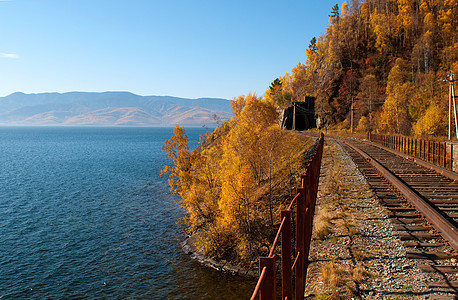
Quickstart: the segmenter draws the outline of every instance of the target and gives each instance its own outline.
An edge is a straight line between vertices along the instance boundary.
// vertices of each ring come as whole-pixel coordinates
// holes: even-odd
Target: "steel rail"
[[[448,241],[451,247],[456,251],[458,251],[458,229],[425,201],[424,199],[419,196],[411,189],[375,159],[362,150],[346,141],[342,141],[357,152],[382,174],[394,187],[398,189],[411,204],[428,220],[444,239]]]
[[[361,141],[363,142],[376,147],[397,155],[413,162],[419,165],[432,170],[438,173],[455,181],[458,181],[458,173],[451,171],[421,159],[404,153],[384,146],[374,142],[366,141]]]

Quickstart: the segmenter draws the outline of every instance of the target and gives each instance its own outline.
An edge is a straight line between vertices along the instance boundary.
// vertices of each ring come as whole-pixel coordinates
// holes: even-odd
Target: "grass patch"
[[[315,232],[317,239],[322,240],[326,239],[326,237],[332,233],[331,227],[332,223],[331,224],[332,215],[328,207],[324,206],[323,208],[318,209],[316,216],[315,215],[314,226]]]

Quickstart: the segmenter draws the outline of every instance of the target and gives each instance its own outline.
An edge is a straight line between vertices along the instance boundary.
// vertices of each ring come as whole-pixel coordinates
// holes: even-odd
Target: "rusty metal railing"
[[[387,147],[421,159],[449,170],[453,170],[454,159],[453,154],[454,151],[452,143],[432,141],[401,136],[376,134],[370,134],[369,140]]]
[[[303,175],[301,175],[301,187],[297,189],[297,193],[287,209],[281,211],[281,223],[278,230],[267,257],[260,257],[259,264],[259,278],[251,298],[253,300],[258,296],[260,300],[271,300],[276,299],[276,259],[275,248],[281,236],[281,266],[282,300],[293,300],[293,276],[294,278],[294,299],[302,299],[305,291],[305,283],[312,232],[313,218],[315,210],[324,140],[324,136],[322,133],[316,148],[306,167]],[[296,213],[295,246],[294,261],[292,264],[292,249],[293,245],[291,224],[292,212],[295,203],[296,207]]]

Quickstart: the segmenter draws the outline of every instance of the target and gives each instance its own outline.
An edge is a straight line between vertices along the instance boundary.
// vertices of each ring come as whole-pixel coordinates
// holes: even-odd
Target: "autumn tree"
[[[358,101],[360,104],[359,106],[362,111],[360,113],[365,116],[367,116],[368,122],[371,128],[373,121],[373,114],[375,113],[376,109],[379,105],[378,103],[379,89],[378,83],[376,78],[373,74],[369,74],[365,76],[360,80],[359,88],[360,90],[357,95]]]
[[[231,103],[235,117],[215,130],[198,149],[190,152],[186,142],[187,138],[182,127],[175,128],[173,137],[164,144],[164,149],[171,162],[171,166],[164,168],[164,172],[169,174],[170,187],[181,196],[181,205],[187,213],[184,219],[188,232],[196,241],[196,247],[206,255],[220,259],[234,259],[244,263],[249,263],[256,260],[264,246],[270,242],[277,219],[274,214],[282,203],[277,191],[281,187],[281,194],[287,193],[292,175],[297,179],[303,166],[301,153],[306,149],[304,141],[282,131],[279,125],[279,113],[274,102],[252,95],[236,97]]]
[[[281,79],[277,78],[273,81],[272,82],[265,94],[265,98],[280,107],[286,107],[290,104],[292,100],[292,96],[288,89],[287,88],[288,77],[287,76]],[[284,84],[281,80],[285,80],[286,78],[286,83]]]
[[[341,10],[336,6],[332,6],[326,33],[311,41],[306,51],[307,59],[304,63],[300,63],[285,77],[283,91],[288,90],[293,99],[304,94],[316,97],[316,112],[320,119],[326,119],[330,125],[335,125],[347,119],[351,104],[351,97],[357,95],[358,100],[359,114],[368,118],[369,124],[378,119],[382,122],[378,129],[382,131],[410,133],[410,127],[422,117],[430,106],[437,105],[443,107],[442,100],[438,101],[437,84],[431,85],[431,79],[435,77],[435,82],[439,82],[438,78],[449,72],[458,61],[458,37],[457,22],[453,16],[458,15],[458,6],[454,0],[369,0],[363,1],[354,0],[342,4]],[[398,85],[388,78],[393,78],[398,58],[404,62],[403,75],[405,80]],[[387,99],[384,110],[379,110],[377,105]],[[431,86],[435,89],[432,95]],[[389,118],[390,113],[395,119]],[[389,123],[395,121],[396,125]]]
[[[380,117],[379,130],[382,132],[402,134],[410,134],[410,117],[408,111],[408,103],[413,93],[413,85],[409,80],[408,67],[406,61],[399,59],[396,62],[394,67],[392,68],[388,77],[387,89],[387,98],[382,108],[383,109]]]
[[[437,135],[441,133],[445,132],[446,128],[445,114],[444,114],[442,109],[436,104],[432,104],[434,105],[429,106],[426,111],[418,120],[413,126],[414,134],[418,136]]]

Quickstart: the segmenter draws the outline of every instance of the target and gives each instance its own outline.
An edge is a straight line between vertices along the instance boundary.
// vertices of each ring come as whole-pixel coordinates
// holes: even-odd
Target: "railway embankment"
[[[306,299],[349,299],[353,298],[374,299],[438,299],[442,297],[453,299],[457,292],[449,288],[434,287],[432,283],[442,281],[444,277],[436,273],[426,273],[421,270],[422,266],[431,262],[424,259],[411,259],[406,256],[408,250],[395,229],[396,225],[390,217],[390,211],[380,203],[379,199],[355,164],[342,147],[335,142],[328,140],[325,145],[315,221],[306,288]],[[456,266],[456,260],[452,258],[438,263]],[[456,280],[456,274],[448,274],[447,280]],[[386,184],[387,191],[391,191],[392,187]]]

